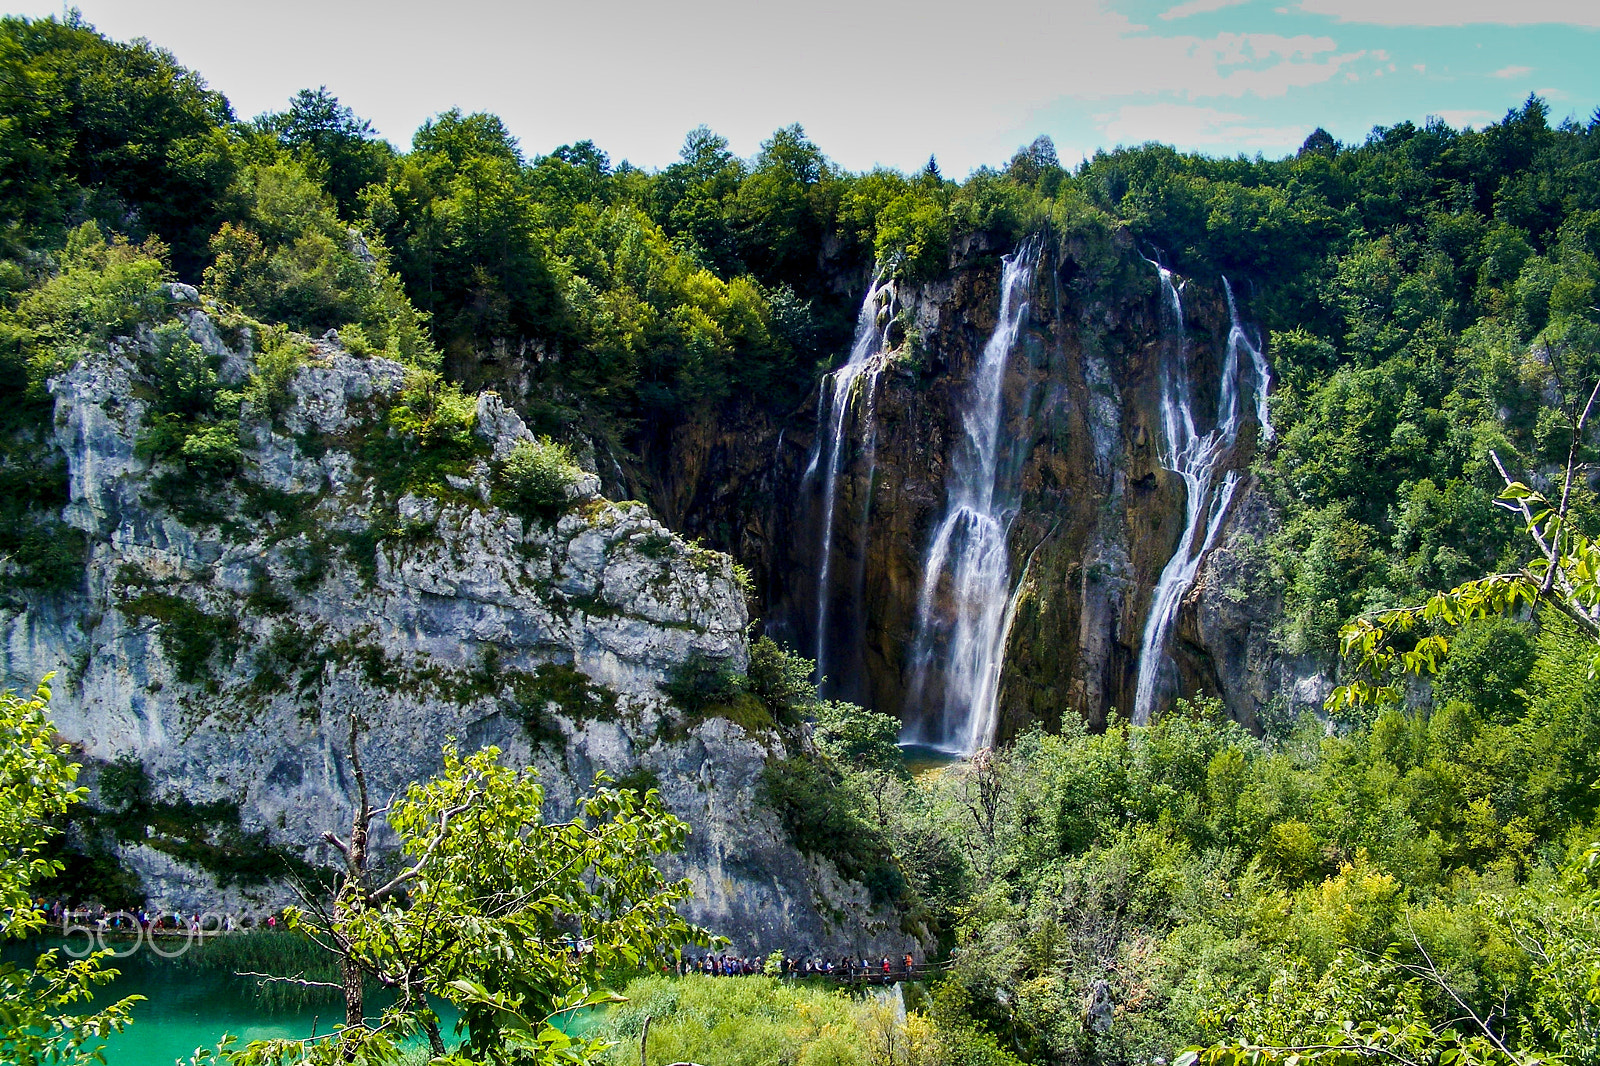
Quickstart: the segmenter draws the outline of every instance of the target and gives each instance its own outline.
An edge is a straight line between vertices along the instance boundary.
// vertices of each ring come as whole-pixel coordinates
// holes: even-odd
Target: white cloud
[[[1540,24],[1567,24],[1600,29],[1600,4],[1590,0],[1407,0],[1301,0],[1300,9],[1309,13],[1333,16],[1343,22],[1367,23],[1391,26],[1460,26],[1472,24],[1531,25]]]
[[[1511,65],[1493,72],[1492,76],[1499,79],[1516,79],[1521,78],[1533,72],[1533,67]]]
[[[1479,110],[1445,110],[1436,113],[1437,117],[1453,127],[1460,128],[1479,125],[1493,121],[1497,116],[1490,112]]]
[[[1299,145],[1309,131],[1302,127],[1266,126],[1255,123],[1246,115],[1203,106],[1171,103],[1129,105],[1095,116],[1096,124],[1109,144],[1129,145],[1158,141],[1186,148],[1213,148],[1221,146],[1234,150],[1288,151]]]
[[[1331,79],[1347,64],[1362,57],[1365,52],[1336,53],[1336,42],[1327,37],[1224,33],[1208,39],[1190,37],[1156,38],[1140,42],[1159,66],[1144,73],[1147,91],[1173,92],[1193,99],[1221,96],[1237,98],[1247,95],[1278,98],[1290,89],[1314,85]]]
[[[1195,14],[1208,13],[1250,2],[1252,0],[1185,0],[1187,1],[1159,14],[1161,20],[1170,20],[1187,17]]]

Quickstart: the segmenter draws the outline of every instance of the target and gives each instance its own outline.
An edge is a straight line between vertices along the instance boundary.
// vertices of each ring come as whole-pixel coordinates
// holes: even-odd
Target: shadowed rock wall
[[[1050,727],[1072,712],[1099,726],[1111,711],[1131,712],[1140,644],[1153,587],[1184,528],[1184,483],[1159,465],[1159,352],[1167,341],[1157,273],[1123,234],[1097,232],[1054,240],[1034,281],[1029,318],[1013,351],[1005,388],[1003,440],[1017,452],[1022,504],[1009,532],[1013,580],[1020,583],[1001,682],[1001,737],[1038,723]],[[858,402],[847,417],[847,456],[838,486],[833,546],[828,693],[911,719],[918,709],[906,705],[911,646],[924,558],[946,500],[945,478],[971,376],[998,312],[1002,246],[979,236],[953,249],[949,274],[934,282],[900,288],[901,315],[890,336],[891,352],[876,384],[873,464],[865,462],[865,403]],[[645,456],[653,505],[667,524],[730,551],[756,572],[767,630],[814,656],[820,529],[819,485],[803,476],[817,431],[815,398],[784,418],[765,414],[753,403],[736,403],[681,426]],[[1313,705],[1323,688],[1317,663],[1282,660],[1270,635],[1281,607],[1278,592],[1241,561],[1277,520],[1249,474],[1260,428],[1249,413],[1227,465],[1246,474],[1227,523],[1184,602],[1170,651],[1182,695],[1220,695],[1235,718],[1254,727],[1269,704]],[[1201,433],[1210,429],[1230,322],[1222,278],[1190,278],[1184,292],[1187,342]]]

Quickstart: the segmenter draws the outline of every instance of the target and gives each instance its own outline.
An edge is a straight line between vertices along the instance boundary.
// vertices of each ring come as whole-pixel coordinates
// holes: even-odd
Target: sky
[[[283,108],[296,89],[325,86],[401,149],[426,117],[451,108],[499,114],[530,156],[588,138],[617,160],[652,169],[674,162],[687,130],[707,124],[746,157],[775,129],[798,121],[826,154],[847,169],[918,168],[933,154],[947,177],[961,177],[980,165],[1003,166],[1017,147],[1048,134],[1069,167],[1102,147],[1158,141],[1211,154],[1288,155],[1319,125],[1344,142],[1359,142],[1373,126],[1438,117],[1458,126],[1492,123],[1535,92],[1548,101],[1553,119],[1587,119],[1600,105],[1600,0],[853,0],[654,0],[452,0],[448,3],[413,0],[78,0],[83,18],[114,39],[148,37],[225,94],[241,118]],[[0,0],[0,8],[34,17],[61,13],[61,5]]]

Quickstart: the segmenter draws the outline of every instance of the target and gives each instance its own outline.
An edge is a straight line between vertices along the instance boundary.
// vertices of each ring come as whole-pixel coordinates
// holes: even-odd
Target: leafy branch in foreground
[[[345,857],[345,868],[331,900],[303,892],[304,908],[290,912],[289,923],[338,958],[347,1015],[343,1027],[324,1037],[216,1049],[221,1058],[239,1066],[291,1062],[392,1062],[402,1037],[424,1033],[436,1062],[582,1063],[604,1050],[604,1044],[570,1036],[555,1023],[561,1015],[618,998],[604,986],[612,974],[638,972],[689,944],[711,946],[715,938],[679,917],[674,906],[691,895],[688,881],[669,881],[650,859],[683,848],[689,827],[665,809],[656,793],[610,788],[602,775],[567,822],[547,823],[541,817],[544,795],[535,770],[502,767],[497,749],[489,748],[464,756],[447,744],[442,773],[381,808],[370,805],[352,720],[350,761],[358,791],[349,838],[327,833],[323,838]],[[384,817],[400,841],[401,869],[384,881],[376,876],[367,845],[374,818]],[[461,1010],[456,1047],[448,1049],[428,997],[447,999]],[[369,981],[396,994],[375,1024],[366,1018],[364,988]]]
[[[30,700],[9,691],[0,693],[0,942],[40,933],[46,921],[30,895],[30,885],[59,873],[61,864],[40,854],[50,833],[46,820],[63,814],[86,793],[75,784],[79,766],[68,759],[69,749],[59,743],[46,712],[50,696],[47,676]],[[113,980],[118,972],[104,967],[105,951],[65,964],[55,948],[40,955],[31,969],[12,962],[0,963],[0,1061],[25,1066],[47,1063],[74,1066],[103,1061],[100,1049],[106,1036],[128,1025],[132,1006],[144,998],[132,995],[98,1010],[87,1010],[96,988]]]
[[[1506,485],[1496,500],[1497,505],[1520,515],[1538,554],[1519,570],[1491,574],[1435,594],[1422,604],[1356,618],[1340,630],[1341,655],[1356,660],[1354,679],[1332,691],[1325,704],[1328,710],[1399,699],[1398,679],[1405,674],[1437,673],[1449,649],[1449,639],[1439,630],[1491,615],[1510,615],[1522,608],[1551,607],[1569,618],[1581,632],[1596,642],[1590,672],[1600,671],[1600,545],[1576,528],[1572,515],[1573,491],[1584,434],[1600,396],[1599,381],[1574,421],[1559,500],[1553,501],[1510,475],[1496,452],[1490,454]]]

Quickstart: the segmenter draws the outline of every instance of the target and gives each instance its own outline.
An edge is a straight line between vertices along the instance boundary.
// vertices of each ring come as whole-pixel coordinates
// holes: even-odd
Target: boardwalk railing
[[[942,974],[949,969],[950,963],[945,962],[916,964],[908,969],[903,965],[893,965],[887,973],[878,967],[862,970],[858,968],[837,968],[830,973],[816,969],[805,971],[800,969],[788,970],[779,975],[785,979],[818,979],[846,985],[885,985],[907,980],[918,980]],[[749,974],[725,974],[707,973],[696,967],[686,967],[684,973],[704,973],[708,976],[762,976],[760,972]]]
[[[917,980],[941,974],[950,968],[948,963],[925,963],[914,965],[908,969],[903,966],[893,966],[887,973],[880,969],[836,971],[832,973],[819,973],[814,971],[808,975],[798,972],[790,976],[819,977],[843,984],[891,984],[905,980]]]

